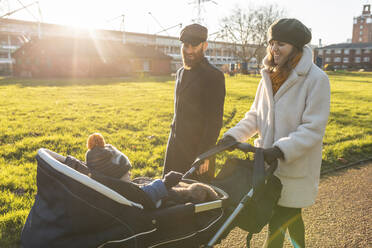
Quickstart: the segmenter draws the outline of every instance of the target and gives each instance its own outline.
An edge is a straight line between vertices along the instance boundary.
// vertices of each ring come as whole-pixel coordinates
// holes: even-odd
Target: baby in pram
[[[214,200],[218,199],[218,195],[210,186],[200,183],[191,183],[191,184],[180,182],[182,178],[182,174],[177,172],[171,171],[162,179],[157,179],[146,185],[139,186],[148,195],[157,207],[161,206],[163,200],[168,199],[176,203],[189,202],[198,203],[210,200]],[[88,137],[87,144],[86,161],[87,167],[91,170],[102,174],[109,177],[113,177],[127,182],[131,180],[131,174],[130,170],[132,166],[127,156],[111,145],[106,143],[102,135],[98,133],[94,133]]]

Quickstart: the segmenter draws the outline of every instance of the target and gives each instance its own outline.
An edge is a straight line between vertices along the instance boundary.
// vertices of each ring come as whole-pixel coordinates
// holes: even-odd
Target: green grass
[[[85,79],[73,80],[50,79],[46,80],[16,79],[0,78],[0,247],[9,247],[18,243],[22,226],[33,203],[36,192],[36,165],[35,156],[38,149],[44,147],[64,155],[70,154],[84,161],[85,157],[87,136],[94,132],[101,132],[107,141],[128,155],[134,167],[133,176],[160,176],[173,110],[174,79],[165,77],[160,78]],[[355,73],[342,72],[330,74],[332,96],[331,97],[331,113],[324,140],[323,169],[328,169],[345,163],[367,158],[372,156],[372,73]],[[227,96],[225,102],[224,125],[221,134],[234,125],[242,118],[252,103],[259,80],[258,76],[244,76],[226,77]],[[216,161],[220,166],[228,157],[243,156],[241,152],[219,154]]]

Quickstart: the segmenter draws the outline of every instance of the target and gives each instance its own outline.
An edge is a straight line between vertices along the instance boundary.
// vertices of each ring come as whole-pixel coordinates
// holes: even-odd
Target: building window
[[[146,72],[150,72],[151,68],[151,64],[150,61],[146,60],[144,60],[143,63],[143,71]]]
[[[347,55],[349,54],[349,49],[344,49],[344,54],[348,54]]]
[[[370,53],[370,49],[365,49],[364,52],[364,54],[369,54]]]
[[[363,25],[360,25],[360,29],[363,29]]]
[[[50,58],[47,58],[46,61],[47,67],[50,69],[52,66],[52,62]]]
[[[326,52],[326,54],[331,54],[331,49],[327,49]]]
[[[360,63],[361,62],[361,58],[359,57],[355,57],[355,61],[356,63]]]
[[[318,50],[318,55],[321,55],[319,56],[323,55],[323,50]]]
[[[8,53],[6,52],[0,52],[0,58],[8,58]]]
[[[364,57],[363,60],[363,62],[369,62],[370,60],[370,58],[368,57]]]
[[[357,24],[357,18],[354,18],[354,24]]]
[[[335,54],[341,54],[341,49],[335,49]]]
[[[325,62],[330,62],[330,58],[328,56],[326,59],[325,57]]]
[[[361,54],[361,49],[356,49],[355,52],[355,54]]]
[[[362,37],[360,37],[359,40],[360,43],[362,41]]]
[[[343,59],[343,63],[349,63],[349,58],[345,57]]]
[[[367,23],[372,23],[372,18],[370,17],[368,18],[367,19]]]
[[[360,35],[364,34],[363,33],[363,31],[360,31]]]
[[[334,60],[334,62],[341,62],[341,58],[339,57],[335,57]]]

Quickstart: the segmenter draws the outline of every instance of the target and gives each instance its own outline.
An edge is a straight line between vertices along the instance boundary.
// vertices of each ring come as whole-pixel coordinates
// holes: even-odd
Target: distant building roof
[[[123,44],[123,42],[99,39],[87,38],[52,37],[46,37],[41,39],[33,39],[29,42],[25,44],[14,53],[16,55],[22,51],[35,49],[61,56],[69,54],[84,56],[97,56],[105,58],[117,57],[138,58],[172,59],[171,57],[150,46],[130,44]]]
[[[45,29],[49,31],[53,30],[60,35],[69,36],[67,37],[74,36],[88,36],[90,31],[90,30],[83,28],[76,28],[72,26],[68,26],[64,25],[47,23],[40,23],[41,31],[42,35],[49,35],[48,32],[45,32]],[[177,41],[181,44],[178,37],[161,35],[157,34],[149,34],[124,31],[125,35],[130,36],[135,36],[146,37],[150,39],[161,38],[169,40]],[[0,25],[5,24],[16,24],[21,25],[30,26],[34,27],[34,31],[36,32],[38,28],[38,22],[29,21],[14,19],[2,18],[0,21]],[[97,35],[101,35],[107,39],[110,34],[114,34],[118,36],[122,36],[123,32],[121,31],[115,30],[95,29],[94,31]],[[213,40],[212,37],[209,37],[208,42],[212,44],[228,45],[235,46],[236,44],[234,43],[222,41]],[[252,44],[247,45],[254,47],[257,45]],[[9,32],[15,31],[13,30],[6,30]],[[21,33],[23,31],[17,30]]]
[[[372,48],[372,43],[339,43],[337,44],[333,44],[326,46],[318,48],[316,49],[329,49],[346,48],[352,49],[363,48]]]

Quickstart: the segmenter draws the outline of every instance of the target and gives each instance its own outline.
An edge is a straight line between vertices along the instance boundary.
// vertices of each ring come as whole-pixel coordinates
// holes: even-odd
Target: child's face
[[[131,180],[130,176],[131,178],[131,172],[129,171],[121,177],[120,180],[127,182]]]

